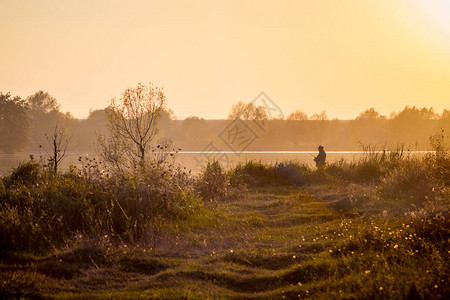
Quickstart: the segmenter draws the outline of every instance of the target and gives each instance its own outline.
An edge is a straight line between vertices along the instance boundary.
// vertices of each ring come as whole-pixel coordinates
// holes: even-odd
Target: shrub
[[[42,175],[41,170],[41,166],[32,159],[25,163],[20,164],[17,168],[13,169],[12,173],[8,176],[7,176],[5,180],[6,186],[15,185],[24,185],[29,186],[37,183],[41,179]]]
[[[275,173],[283,180],[288,184],[293,185],[300,185],[305,183],[310,172],[311,172],[308,166],[303,164],[302,165],[292,162],[286,162],[284,163],[280,163],[275,165]]]
[[[335,164],[330,164],[326,166],[325,171],[330,174],[333,175],[343,178],[347,178],[349,177],[348,173],[350,173],[342,165],[334,163]]]
[[[230,170],[229,174],[230,178],[230,184],[234,186],[236,185],[243,184],[253,187],[257,187],[278,184],[282,181],[276,172],[274,166],[260,162],[249,161],[247,162],[238,164],[235,168]]]
[[[48,226],[44,226],[50,221],[45,214],[38,216],[30,209],[21,212],[15,207],[11,207],[8,205],[1,205],[0,210],[0,252],[2,255],[9,250],[31,250],[37,252],[49,249],[52,245],[48,237]]]
[[[433,168],[429,163],[423,160],[409,160],[404,162],[397,167],[388,171],[386,175],[381,180],[381,191],[383,195],[389,198],[409,200],[416,204],[422,204],[428,200],[433,200],[437,198],[442,190],[442,183],[433,176]]]
[[[434,175],[438,178],[443,181],[445,185],[450,186],[450,154],[449,147],[446,142],[446,141],[443,129],[441,132],[437,134],[430,137],[430,142],[431,148],[436,152],[428,156],[428,160],[433,164],[435,170]]]
[[[363,162],[356,164],[352,171],[352,176],[355,181],[360,182],[370,182],[379,181],[381,176],[383,175],[381,164],[377,162],[369,161],[371,162]]]
[[[188,174],[175,166],[149,165],[144,168],[138,168],[130,172],[121,174],[104,172],[101,164],[89,159],[79,172],[73,169],[67,174],[49,175],[33,161],[20,166],[4,179],[0,188],[0,250],[27,250],[33,252],[44,252],[53,247],[58,247],[69,244],[79,232],[90,237],[107,235],[115,238],[119,241],[134,242],[146,240],[148,235],[161,226],[161,220],[167,220],[190,217],[202,204],[201,198],[193,191],[192,179]]]
[[[229,183],[228,179],[223,169],[218,161],[208,162],[203,172],[198,179],[196,183],[196,187],[200,195],[206,199],[217,200],[215,199],[220,199],[226,196]]]

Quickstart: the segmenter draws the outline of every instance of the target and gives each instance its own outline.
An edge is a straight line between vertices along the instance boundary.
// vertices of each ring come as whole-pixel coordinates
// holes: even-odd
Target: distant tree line
[[[60,110],[60,106],[56,99],[48,93],[40,90],[24,99],[17,96],[13,96],[9,93],[0,92],[0,153],[10,153],[26,151],[38,151],[44,145],[48,145],[48,137],[53,135],[56,127],[63,129],[69,134],[74,136],[71,140],[72,148],[83,148],[87,141],[91,141],[94,139],[96,130],[100,130],[105,127],[106,115],[105,110],[95,111],[91,112],[88,119],[82,121],[75,118],[69,113],[64,113]]]
[[[287,137],[307,147],[315,148],[317,143],[324,144],[335,149],[356,149],[361,142],[380,145],[387,144],[402,143],[414,149],[427,149],[430,137],[442,128],[446,135],[450,135],[450,110],[445,110],[439,114],[432,109],[406,106],[402,111],[386,116],[379,113],[373,108],[369,108],[362,112],[353,120],[329,120],[326,110],[309,116],[299,109],[285,116],[270,120],[264,107],[249,103],[240,102],[232,106],[227,120],[206,120],[192,115],[183,120],[176,120],[172,111],[166,108],[161,109],[158,120],[159,131],[151,135],[154,142],[164,138],[170,138],[175,145],[187,150],[202,150],[208,143],[215,142],[218,148],[227,149],[218,136],[227,126],[232,119],[238,118],[248,122],[249,128],[253,129],[258,138],[249,149],[263,149],[294,150],[295,146]],[[107,127],[108,116],[112,116],[110,107],[103,109],[91,111],[87,119],[76,119],[69,113],[63,113],[57,100],[46,91],[38,91],[24,99],[7,93],[0,92],[0,153],[35,152],[48,142],[46,136],[52,135],[56,126],[65,130],[66,134],[71,136],[68,151],[92,152],[96,150],[94,145],[100,136],[107,136],[110,131]],[[266,126],[262,132],[260,128],[254,128],[252,120],[265,120]]]
[[[303,111],[298,109],[284,117],[269,119],[265,109],[252,103],[240,102],[232,106],[227,120],[239,119],[246,121],[248,126],[258,137],[246,150],[298,150],[290,140],[293,140],[305,147],[315,151],[317,144],[326,144],[328,149],[345,150],[359,150],[362,144],[376,145],[380,149],[387,146],[404,145],[405,149],[416,150],[429,150],[431,136],[443,130],[446,135],[450,135],[450,110],[445,110],[439,114],[431,108],[422,108],[414,106],[407,106],[401,111],[392,113],[388,116],[382,115],[373,108],[369,108],[360,113],[354,120],[329,120],[326,110],[309,116]],[[204,145],[212,141],[220,148],[226,149],[226,145],[217,137],[230,121],[220,120],[204,120],[197,118],[196,123],[191,121],[195,118],[191,117],[180,124],[175,140],[182,142],[182,146],[186,149],[198,150],[200,145]],[[265,120],[265,128],[261,131],[255,124],[254,120]],[[194,139],[191,132],[201,133]]]
[[[45,137],[45,133],[50,132],[51,126],[55,126],[52,121],[69,119],[73,119],[72,115],[61,113],[56,99],[46,92],[39,91],[25,99],[6,93],[0,92],[0,129],[1,133],[0,144],[0,151],[5,152],[14,152],[26,150],[31,144],[31,140],[35,140],[38,146]],[[42,137],[39,136],[42,132]]]

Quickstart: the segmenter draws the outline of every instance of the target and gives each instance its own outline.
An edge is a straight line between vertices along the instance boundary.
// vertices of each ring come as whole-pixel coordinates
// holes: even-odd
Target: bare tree
[[[64,128],[60,128],[57,121],[55,126],[53,134],[50,136],[46,134],[45,135],[48,143],[48,147],[44,147],[43,145],[40,145],[40,148],[44,150],[48,156],[47,160],[48,160],[50,166],[55,174],[57,174],[58,169],[62,160],[66,157],[66,153],[68,145],[71,139],[71,136],[68,136]]]
[[[128,162],[135,165],[138,164],[144,165],[147,158],[147,155],[151,147],[150,143],[158,132],[158,121],[164,109],[166,101],[164,92],[161,88],[155,87],[152,84],[146,85],[139,83],[136,88],[130,88],[126,89],[119,100],[113,98],[108,109],[108,115],[109,139],[103,139],[103,143],[100,141],[102,156],[105,159],[117,169],[124,165]]]

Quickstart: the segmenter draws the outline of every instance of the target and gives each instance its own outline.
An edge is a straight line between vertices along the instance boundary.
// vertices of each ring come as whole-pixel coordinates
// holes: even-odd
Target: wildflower
[[[394,244],[394,249],[397,249],[398,247],[397,243],[395,246]]]
[[[230,253],[233,253],[235,251],[232,249],[230,249]]]
[[[382,291],[383,289],[382,285],[381,287],[380,285],[379,290]]]
[[[294,255],[291,257],[294,259],[296,259],[296,256]]]

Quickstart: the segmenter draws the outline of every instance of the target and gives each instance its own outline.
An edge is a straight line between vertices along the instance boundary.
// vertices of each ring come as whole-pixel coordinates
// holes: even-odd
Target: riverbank
[[[129,176],[104,174],[95,160],[83,161],[83,169],[55,175],[50,173],[32,161],[18,167],[1,181],[0,240],[1,259],[0,266],[0,294],[5,297],[68,299],[211,298],[403,298],[444,299],[449,297],[449,250],[450,160],[446,153],[437,152],[420,159],[393,155],[387,157],[375,152],[356,163],[338,162],[321,169],[313,169],[306,165],[288,162],[273,165],[250,161],[226,171],[217,162],[211,163],[199,174],[194,175],[170,165],[138,170]]]

